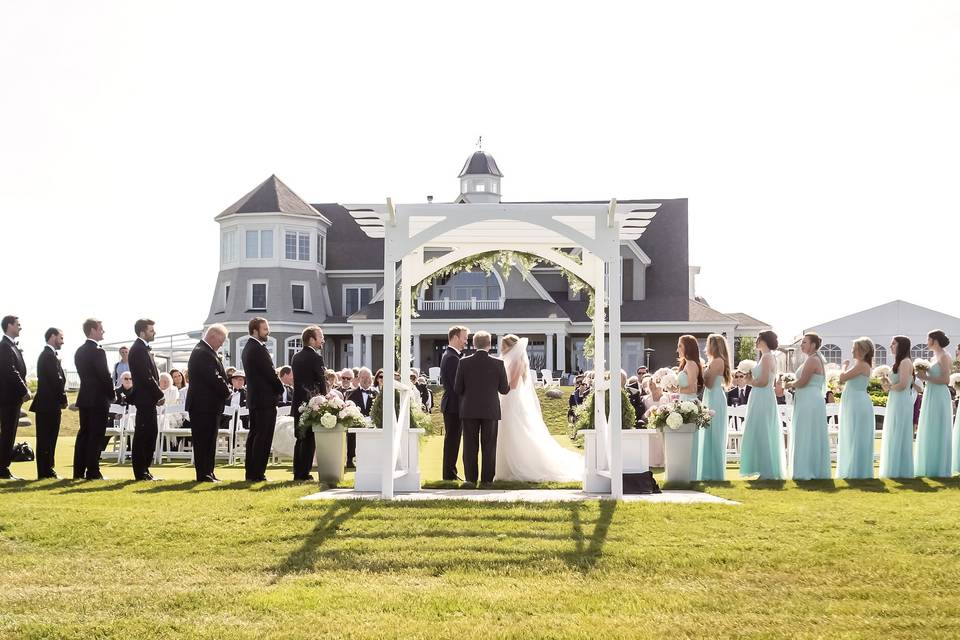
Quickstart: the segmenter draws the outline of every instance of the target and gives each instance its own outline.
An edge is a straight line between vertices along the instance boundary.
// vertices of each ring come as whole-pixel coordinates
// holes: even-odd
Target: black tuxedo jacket
[[[113,401],[115,396],[112,378],[108,365],[105,351],[92,340],[87,340],[75,353],[75,364],[80,380],[80,387],[76,403],[77,408],[107,409]]]
[[[727,401],[729,407],[735,404],[739,395],[739,391],[738,387],[734,386],[727,393]],[[741,404],[745,405],[749,397],[750,392],[752,388],[751,386],[747,385],[744,390],[744,396]]]
[[[246,376],[247,406],[252,410],[271,408],[275,408],[279,397],[284,392],[283,385],[278,376],[267,348],[255,338],[250,337],[245,344],[241,357],[244,372]]]
[[[294,380],[294,387],[291,414],[295,421],[299,419],[299,408],[312,397],[318,395],[324,395],[328,392],[325,376],[326,369],[322,356],[310,347],[305,347],[293,356],[291,363]]]
[[[193,350],[188,361],[188,370],[190,378],[190,384],[185,406],[187,412],[215,414],[221,414],[231,394],[223,365],[216,353],[204,340],[200,340]]]
[[[21,403],[29,391],[26,381],[26,366],[19,348],[4,336],[0,336],[0,405],[15,405]]]
[[[440,381],[443,388],[444,392],[441,402],[441,413],[455,415],[459,414],[460,399],[455,389],[455,383],[457,375],[458,367],[461,357],[456,350],[448,345],[445,349],[440,362]]]
[[[507,394],[510,390],[503,360],[491,357],[487,351],[477,351],[477,353],[459,360],[454,387],[460,401],[459,412],[460,419],[501,419],[499,394]]]
[[[30,407],[30,411],[37,412],[58,412],[67,404],[67,397],[65,391],[65,375],[59,359],[54,351],[45,345],[38,359],[37,367],[38,385],[37,392]]]
[[[159,373],[150,351],[141,339],[137,339],[130,348],[128,360],[133,383],[132,400],[137,409],[153,408],[157,406],[157,402],[164,396],[159,387]]]
[[[369,416],[374,401],[378,394],[376,387],[370,387],[366,403],[364,400],[364,395],[362,390],[358,387],[349,392],[344,399],[354,402],[361,411],[364,416]]]

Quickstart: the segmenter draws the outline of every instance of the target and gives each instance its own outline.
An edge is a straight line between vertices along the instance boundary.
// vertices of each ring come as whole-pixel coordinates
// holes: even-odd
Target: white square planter
[[[382,428],[355,428],[348,431],[356,435],[356,456],[355,491],[380,492],[382,488],[383,458],[386,448]],[[395,471],[394,491],[419,491],[421,487],[421,477],[419,463],[419,438],[426,433],[424,429],[408,429],[401,437],[401,451]]]
[[[639,473],[649,470],[650,448],[653,441],[661,437],[656,430],[648,429],[628,429],[621,432],[621,455],[624,473]],[[585,468],[584,491],[594,493],[609,493],[611,489],[611,483],[608,469],[599,469],[599,454],[596,430],[580,430],[585,438]]]

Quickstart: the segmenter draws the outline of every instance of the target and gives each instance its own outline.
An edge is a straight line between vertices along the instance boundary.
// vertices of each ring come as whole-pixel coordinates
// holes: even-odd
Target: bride
[[[546,481],[567,482],[582,481],[584,470],[583,456],[560,445],[549,432],[543,420],[539,402],[529,371],[529,361],[526,353],[528,340],[509,333],[501,339],[500,350],[506,370],[511,392],[500,396],[501,418],[498,426],[495,480],[522,481]]]

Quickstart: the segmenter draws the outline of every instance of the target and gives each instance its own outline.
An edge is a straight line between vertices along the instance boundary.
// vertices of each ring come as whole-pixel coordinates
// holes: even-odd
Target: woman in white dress
[[[498,427],[495,480],[542,482],[573,482],[582,481],[584,473],[584,459],[580,454],[565,448],[550,434],[544,422],[538,398],[529,371],[529,361],[527,357],[527,339],[508,334],[501,339],[500,348],[511,390],[507,395],[500,395],[501,417]]]

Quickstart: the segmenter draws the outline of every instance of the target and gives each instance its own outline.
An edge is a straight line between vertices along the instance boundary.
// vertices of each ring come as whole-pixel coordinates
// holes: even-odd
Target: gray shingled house
[[[277,365],[287,364],[301,346],[299,336],[305,326],[318,323],[326,332],[325,360],[330,368],[364,364],[373,368],[381,366],[383,241],[367,237],[344,207],[336,203],[308,204],[275,176],[270,177],[216,217],[221,233],[221,265],[206,325],[220,321],[231,331],[228,354],[235,365],[247,336],[247,321],[256,314],[269,318],[272,330],[270,347]],[[582,347],[591,329],[586,297],[573,294],[560,270],[541,264],[525,274],[515,266],[507,272],[464,272],[434,283],[416,303],[418,316],[413,322],[414,364],[425,370],[438,364],[450,324],[466,324],[473,330],[486,329],[496,336],[511,332],[527,337],[533,367],[569,371],[588,368]],[[766,328],[747,315],[720,313],[695,295],[694,284],[698,268],[688,264],[688,216],[686,199],[621,201],[662,204],[640,240],[623,242],[622,359],[629,372],[645,362],[654,368],[674,363],[677,337],[688,332],[704,340],[711,331],[725,334],[731,339]],[[468,158],[459,176],[461,193],[454,202],[501,202],[501,172],[491,154],[479,150]]]

